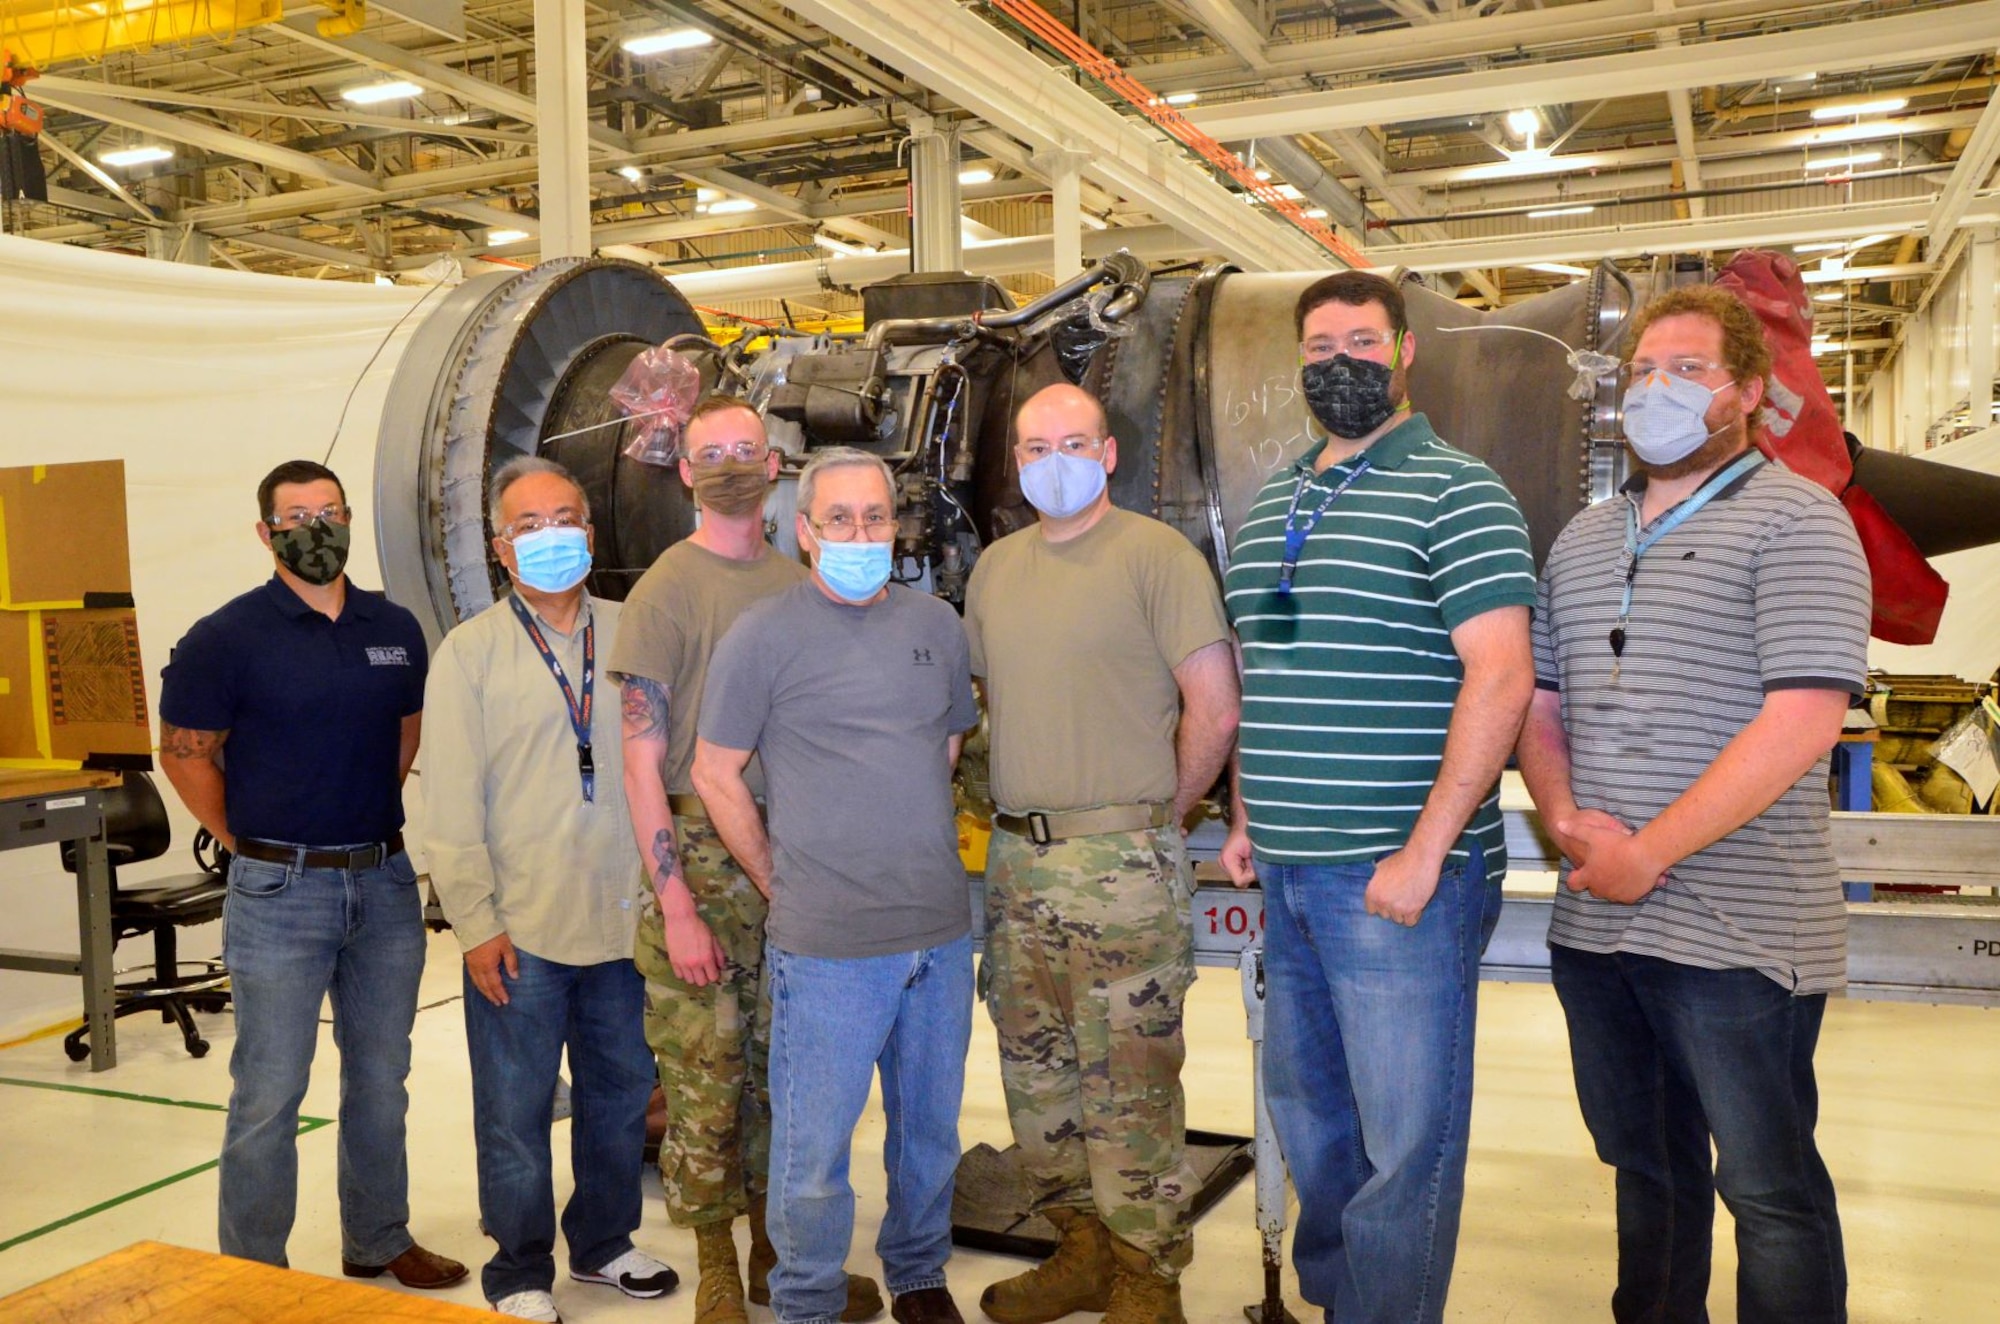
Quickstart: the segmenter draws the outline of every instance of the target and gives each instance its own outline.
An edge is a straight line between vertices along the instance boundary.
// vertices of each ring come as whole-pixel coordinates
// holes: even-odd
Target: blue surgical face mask
[[[819,541],[817,547],[816,568],[821,578],[834,593],[847,602],[858,605],[868,602],[887,584],[893,568],[892,543],[861,541],[838,543]]]
[[[1100,460],[1053,450],[1046,456],[1021,467],[1020,484],[1023,495],[1036,510],[1055,519],[1063,519],[1079,514],[1097,500],[1106,488],[1107,471]]]
[[[586,530],[580,527],[549,527],[518,536],[513,542],[517,579],[528,587],[544,593],[561,593],[575,587],[591,572],[592,558]]]
[[[1625,437],[1639,460],[1650,466],[1668,466],[1692,454],[1719,431],[1710,431],[1705,418],[1718,393],[1699,383],[1658,370],[1641,379],[1626,391],[1623,401]]]

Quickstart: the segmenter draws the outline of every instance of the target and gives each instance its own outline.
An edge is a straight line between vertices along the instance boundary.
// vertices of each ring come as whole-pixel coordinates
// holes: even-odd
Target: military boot
[[[1134,1246],[1113,1237],[1111,1244],[1111,1254],[1114,1261],[1113,1285],[1108,1306],[1102,1324],[1185,1324],[1179,1280],[1162,1277],[1156,1270],[1152,1258]]]
[[[696,1307],[695,1324],[749,1324],[742,1280],[733,1234],[733,1220],[720,1220],[696,1228],[699,1281],[695,1298]]]
[[[996,1282],[985,1290],[980,1299],[981,1311],[1000,1324],[1044,1324],[1077,1311],[1105,1311],[1111,1302],[1114,1264],[1111,1255],[1112,1237],[1101,1221],[1091,1211],[1065,1208],[1047,1210],[1045,1215],[1061,1235],[1057,1250],[1045,1261],[1025,1273]]]
[[[768,1279],[777,1262],[777,1255],[768,1235],[766,1219],[766,1196],[759,1194],[751,1198],[749,1214],[752,1237],[748,1266],[748,1299],[755,1304],[767,1307],[771,1301]],[[855,1324],[875,1318],[885,1309],[883,1299],[875,1281],[867,1276],[848,1273],[846,1277],[847,1301],[838,1318],[845,1324]]]

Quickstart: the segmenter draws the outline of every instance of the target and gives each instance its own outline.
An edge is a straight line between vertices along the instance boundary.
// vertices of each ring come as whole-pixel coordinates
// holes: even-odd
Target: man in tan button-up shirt
[[[632,1297],[659,1297],[677,1285],[676,1272],[631,1245],[642,1209],[640,1173],[654,1062],[643,1033],[644,985],[632,959],[636,905],[643,882],[627,820],[620,748],[620,708],[596,677],[613,644],[619,603],[592,598],[583,587],[592,562],[587,498],[568,473],[549,461],[524,457],[495,472],[490,497],[495,552],[513,579],[513,594],[454,629],[437,651],[427,685],[426,838],[432,879],[464,952],[467,1041],[471,1059],[481,1215],[498,1248],[481,1275],[484,1293],[499,1313],[532,1320],[558,1320],[553,1298],[555,1219],[550,1150],[552,1100],[565,1047],[573,1079],[572,1160],[575,1190],[562,1216],[572,1279],[616,1287]]]

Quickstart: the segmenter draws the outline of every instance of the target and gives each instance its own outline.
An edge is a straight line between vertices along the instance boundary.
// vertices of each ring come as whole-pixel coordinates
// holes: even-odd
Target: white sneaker
[[[575,1281],[613,1286],[629,1296],[642,1299],[660,1297],[672,1291],[679,1283],[678,1273],[666,1264],[637,1249],[630,1249],[594,1272],[580,1271],[572,1267],[571,1276]]]
[[[525,1320],[546,1322],[546,1324],[561,1324],[561,1317],[556,1309],[552,1294],[546,1291],[530,1290],[511,1294],[492,1303],[492,1308],[496,1313]]]

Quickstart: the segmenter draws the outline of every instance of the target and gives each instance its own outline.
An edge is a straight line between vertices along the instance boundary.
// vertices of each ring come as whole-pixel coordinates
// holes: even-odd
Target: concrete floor
[[[1856,1324],[1959,1324],[2000,1319],[2000,1145],[2000,1013],[1975,1008],[1836,1001],[1830,1007],[1819,1055],[1823,1102],[1821,1140],[1841,1193]],[[187,1058],[173,1029],[140,1017],[120,1023],[120,1068],[98,1077],[66,1061],[54,1037],[0,1050],[0,1295],[144,1238],[214,1248],[215,1158],[221,1136],[231,1035],[228,1017],[202,1018],[215,1050],[203,1061]],[[1608,1318],[1614,1245],[1609,1174],[1594,1161],[1574,1102],[1560,1012],[1547,986],[1487,984],[1483,991],[1468,1199],[1449,1316],[1454,1321],[1576,1321]],[[457,953],[449,935],[434,937],[417,1028],[410,1131],[413,1231],[426,1246],[476,1264],[488,1246],[479,1233]],[[1248,1134],[1250,1056],[1234,970],[1205,970],[1190,998],[1190,1125]],[[1261,1291],[1251,1186],[1247,1180],[1201,1222],[1185,1300],[1190,1321],[1236,1320]],[[301,1270],[338,1273],[333,1129],[323,1126],[300,1137],[301,1203],[290,1256]],[[991,1028],[976,1015],[962,1141],[1009,1144]],[[556,1293],[569,1321],[645,1320],[675,1324],[692,1319],[692,1290],[648,1303],[562,1279]],[[882,1206],[880,1110],[872,1108],[856,1136],[859,1223],[850,1268],[878,1274],[870,1249]],[[653,1177],[639,1243],[692,1276],[693,1238],[668,1226]],[[1020,1267],[1007,1258],[962,1252],[950,1264],[951,1286],[970,1318],[982,1287]],[[1734,1318],[1733,1255],[1724,1213],[1711,1306],[1718,1321]],[[332,1044],[323,1036],[321,1064],[303,1111],[312,1118],[332,1117],[336,1099]],[[1291,1308],[1309,1324],[1320,1316],[1299,1301],[1286,1275]],[[481,1305],[475,1277],[449,1297]]]

